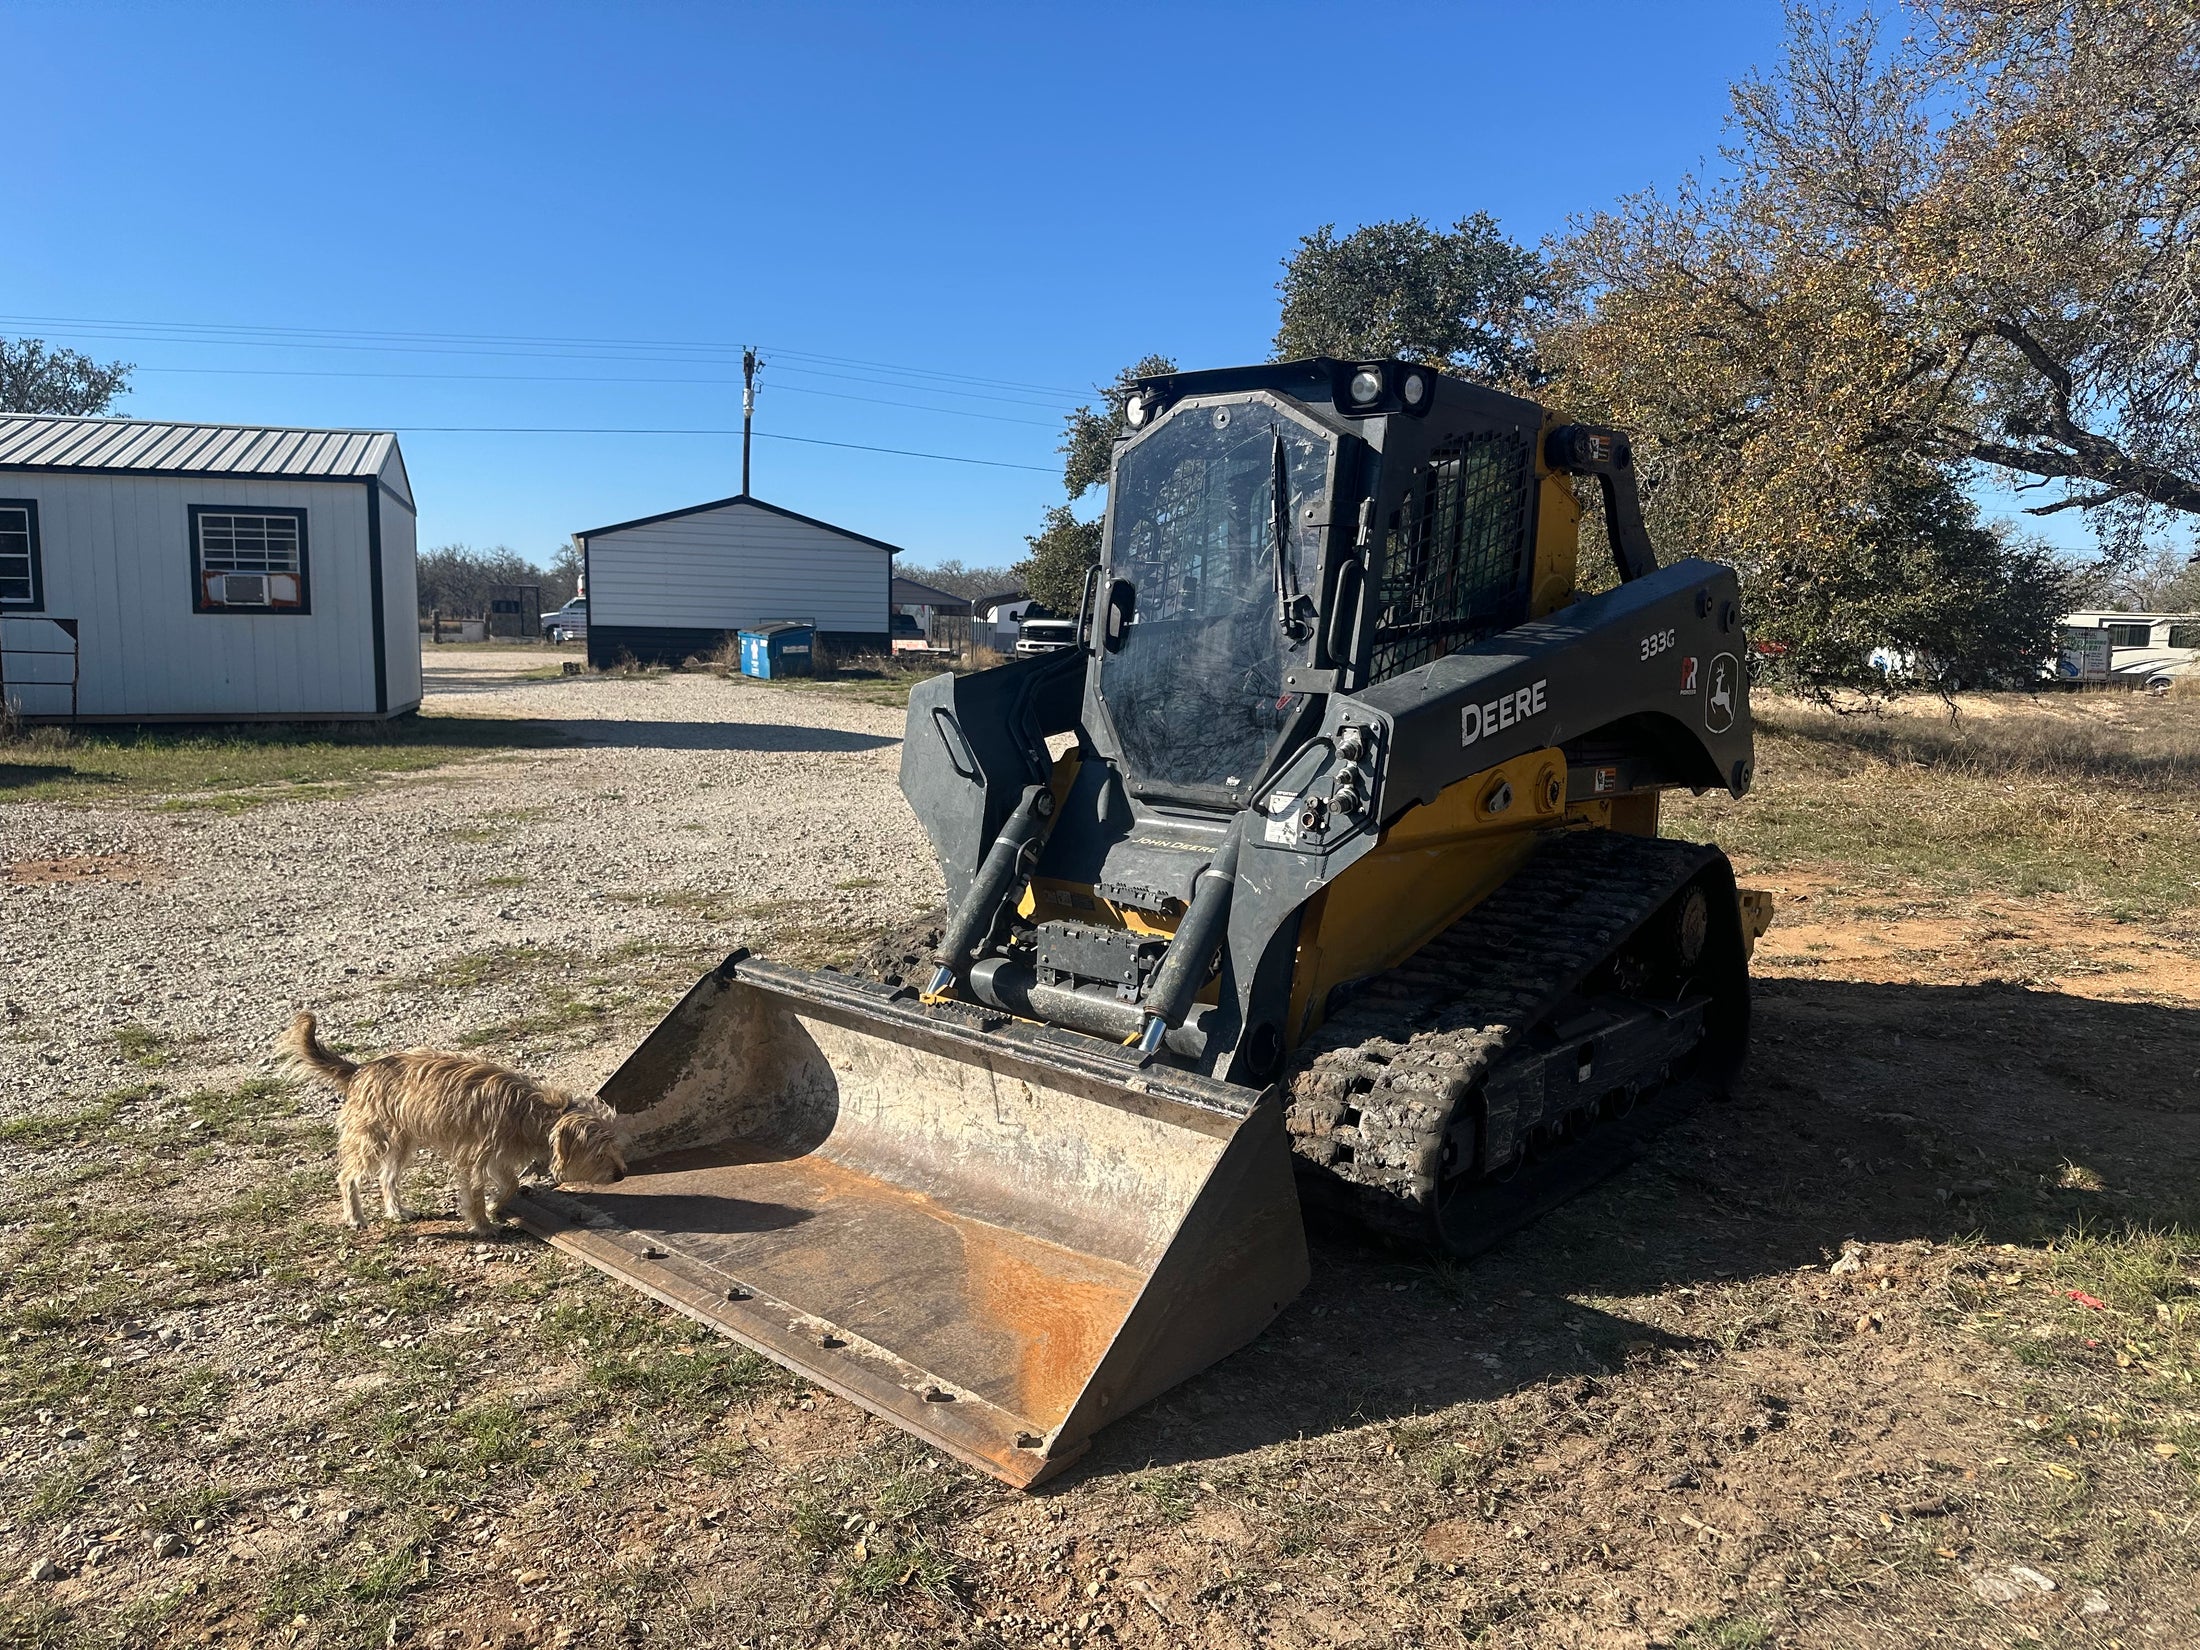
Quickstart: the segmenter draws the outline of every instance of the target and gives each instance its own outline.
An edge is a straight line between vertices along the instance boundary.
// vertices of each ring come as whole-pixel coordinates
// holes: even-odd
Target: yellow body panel
[[[1409,810],[1391,825],[1375,848],[1309,901],[1300,930],[1287,1037],[1294,1046],[1318,1025],[1329,994],[1338,985],[1383,971],[1406,960],[1502,885],[1525,859],[1542,832],[1571,825],[1609,826],[1608,803],[1566,805],[1566,764],[1562,752],[1547,747],[1493,767],[1450,786],[1432,803]]]
[[[1531,617],[1541,618],[1575,600],[1581,511],[1570,475],[1547,468],[1538,439],[1535,467],[1540,487],[1535,550],[1529,609]],[[1543,433],[1566,421],[1547,412]]]

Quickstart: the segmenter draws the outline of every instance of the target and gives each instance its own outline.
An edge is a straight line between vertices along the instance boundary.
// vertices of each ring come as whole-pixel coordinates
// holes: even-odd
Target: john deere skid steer
[[[1307,1280],[1302,1198],[1397,1242],[1469,1254],[1625,1160],[1646,1131],[1730,1077],[1745,1047],[1748,947],[1767,914],[1715,848],[1657,837],[1660,791],[1749,788],[1752,750],[1739,591],[1731,568],[1694,558],[1658,565],[1644,536],[1627,439],[1407,363],[1321,360],[1142,379],[1113,459],[1103,563],[1088,580],[1074,649],[923,684],[911,697],[900,779],[945,875],[950,916],[924,989],[800,971],[737,952],[697,985],[602,1090],[629,1132],[631,1173],[620,1185],[536,1193],[521,1205],[531,1227],[595,1264],[1014,1484],[1034,1484],[1080,1454],[1096,1429],[1254,1338]],[[1597,478],[1618,583],[1593,597],[1577,592],[1575,476]]]

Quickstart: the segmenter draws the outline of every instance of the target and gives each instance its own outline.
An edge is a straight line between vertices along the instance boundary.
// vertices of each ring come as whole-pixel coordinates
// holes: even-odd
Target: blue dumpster
[[[806,623],[781,620],[738,632],[741,668],[743,675],[762,679],[813,675],[814,627]]]

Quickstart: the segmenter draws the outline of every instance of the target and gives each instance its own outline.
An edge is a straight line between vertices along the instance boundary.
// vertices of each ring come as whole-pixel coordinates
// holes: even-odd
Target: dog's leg
[[[496,1235],[501,1231],[487,1208],[487,1192],[484,1175],[478,1165],[461,1172],[460,1195],[461,1212],[471,1230],[480,1235]]]
[[[367,1224],[367,1211],[363,1185],[356,1169],[348,1168],[339,1177],[339,1187],[345,1207],[347,1222],[354,1230],[363,1229]]]
[[[400,1190],[403,1175],[409,1163],[410,1153],[405,1143],[393,1140],[385,1147],[379,1167],[379,1176],[386,1218],[393,1222],[402,1222],[413,1218],[402,1202]]]
[[[337,1184],[348,1224],[355,1230],[364,1228],[367,1223],[367,1213],[364,1194],[365,1165],[362,1139],[356,1131],[347,1127],[340,1134],[337,1149]]]
[[[506,1164],[500,1164],[491,1168],[487,1173],[488,1190],[487,1211],[492,1221],[502,1220],[517,1191],[520,1177],[516,1169]]]

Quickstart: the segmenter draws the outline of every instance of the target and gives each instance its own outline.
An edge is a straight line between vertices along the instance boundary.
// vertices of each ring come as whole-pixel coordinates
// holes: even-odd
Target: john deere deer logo
[[[1712,733],[1723,733],[1733,724],[1739,683],[1739,664],[1735,655],[1721,654],[1712,660],[1709,669],[1709,690],[1704,707],[1705,726]]]

